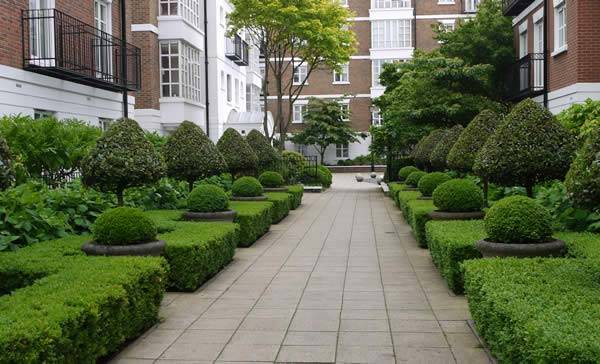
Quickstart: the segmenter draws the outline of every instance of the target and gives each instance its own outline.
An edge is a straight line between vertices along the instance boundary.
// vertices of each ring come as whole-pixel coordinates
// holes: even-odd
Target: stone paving
[[[286,363],[490,363],[489,359],[467,324],[470,317],[465,297],[452,296],[432,263],[428,251],[418,248],[408,226],[391,200],[383,195],[375,184],[354,182],[353,175],[336,175],[331,189],[321,194],[306,194],[302,206],[279,224],[250,248],[238,249],[234,260],[230,265],[194,294],[168,293],[161,308],[161,322],[122,351],[112,362],[117,363],[214,363],[239,362]]]

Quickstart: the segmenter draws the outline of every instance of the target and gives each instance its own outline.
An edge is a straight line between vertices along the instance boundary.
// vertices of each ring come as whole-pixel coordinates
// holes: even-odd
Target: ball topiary
[[[228,128],[223,134],[217,143],[217,147],[223,156],[228,166],[229,170],[234,176],[245,175],[253,175],[256,173],[258,166],[258,157],[254,151],[243,137],[234,129]]]
[[[575,149],[575,140],[573,135],[554,119],[552,114],[533,100],[527,99],[516,105],[488,140],[478,155],[474,165],[474,170],[477,175],[484,177],[488,177],[491,182],[506,186],[524,186],[527,190],[529,196],[533,196],[533,188],[537,183],[557,179],[563,179],[569,168]]]
[[[416,164],[420,169],[428,170],[432,168],[430,158],[433,151],[438,143],[444,136],[447,132],[447,129],[436,129],[423,139],[419,142],[417,146],[413,152],[413,156]]]
[[[209,213],[212,212],[218,212],[227,210],[229,202],[229,198],[223,189],[215,185],[207,184],[201,184],[193,189],[188,197],[187,204],[188,210],[195,212]]]
[[[253,177],[241,177],[234,182],[232,188],[232,192],[234,196],[239,197],[255,197],[262,196],[264,191],[263,187],[257,179]]]
[[[12,167],[12,160],[9,148],[4,138],[0,137],[0,191],[9,188],[12,184],[15,178],[14,173]]]
[[[426,172],[418,171],[411,173],[406,179],[405,183],[409,186],[416,188],[418,185],[419,181],[423,176],[427,174]]]
[[[398,177],[400,180],[401,181],[405,181],[406,179],[411,173],[419,171],[419,170],[417,167],[413,166],[407,166],[402,168],[401,168],[398,173]]]
[[[487,234],[487,240],[496,243],[518,244],[535,243],[543,243],[551,240],[552,232],[552,224],[551,217],[548,211],[534,200],[524,196],[513,196],[501,200],[495,203],[493,207],[488,211],[484,220],[485,230]]]
[[[262,173],[259,177],[259,181],[264,187],[271,188],[277,188],[283,186],[284,182],[284,180],[282,176],[277,172],[271,171],[267,171]]]
[[[97,218],[93,226],[92,230],[95,243],[101,245],[131,245],[147,243],[156,240],[157,232],[157,227],[153,220],[144,214],[141,210],[128,207],[118,207],[104,212]]]
[[[430,173],[425,175],[419,180],[418,185],[419,190],[423,196],[430,197],[436,188],[441,184],[450,180],[452,178],[448,174],[440,172]]]
[[[317,168],[320,181],[323,187],[329,188],[332,184],[333,176],[331,172],[327,167],[322,165],[318,165]]]
[[[442,170],[446,169],[447,165],[447,158],[450,151],[460,136],[464,129],[462,125],[455,125],[444,134],[435,147],[431,153],[430,158],[430,163],[433,170]]]
[[[592,210],[596,210],[600,208],[600,127],[590,133],[584,145],[580,150],[567,175],[565,183],[571,198],[576,206],[586,209]]]
[[[264,171],[270,168],[276,167],[282,161],[282,157],[280,153],[269,143],[269,141],[262,133],[255,129],[252,129],[246,137],[246,140],[257,156],[258,160],[258,166],[259,170]]]
[[[448,212],[470,212],[481,211],[484,204],[483,194],[481,190],[473,181],[465,179],[453,179],[439,185],[433,192],[433,202],[439,211]]]

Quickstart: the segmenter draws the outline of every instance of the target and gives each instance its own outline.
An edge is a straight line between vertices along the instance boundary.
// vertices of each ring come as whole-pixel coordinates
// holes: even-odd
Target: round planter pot
[[[235,196],[232,196],[230,199],[234,201],[264,201],[268,200],[268,197],[264,195],[260,196],[248,197]]]
[[[566,244],[560,240],[554,240],[549,242],[536,244],[512,244],[496,243],[485,240],[481,240],[476,243],[476,247],[485,258],[492,257],[520,257],[524,258],[531,257],[559,257],[564,256],[566,249]]]
[[[189,211],[182,214],[182,219],[188,221],[226,221],[233,222],[237,215],[237,212],[232,210],[226,210],[228,211],[214,212],[205,213],[199,212],[193,212]]]
[[[400,192],[407,191],[414,192],[418,192],[419,190],[418,188],[414,187],[406,187],[401,190],[400,191]]]
[[[288,187],[284,187],[268,188],[265,187],[264,190],[266,192],[287,192],[289,191]]]
[[[433,220],[474,220],[481,219],[485,217],[485,212],[481,211],[469,212],[452,212],[434,211],[429,213],[429,217]]]
[[[416,199],[418,200],[433,200],[433,197],[431,196],[421,196]]]
[[[100,245],[93,242],[88,242],[81,247],[81,250],[88,255],[95,256],[161,256],[163,253],[166,245],[165,241],[156,241],[147,243],[134,245],[121,245],[117,246],[107,245]]]
[[[370,177],[374,179],[377,177],[377,173],[374,172],[370,174]]]
[[[359,175],[358,175],[355,177],[357,182],[362,182],[364,181],[364,177]]]

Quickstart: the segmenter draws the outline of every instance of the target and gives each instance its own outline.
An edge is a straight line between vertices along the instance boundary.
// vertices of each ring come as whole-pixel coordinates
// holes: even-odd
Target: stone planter
[[[373,180],[374,179],[377,177],[377,173],[373,172],[370,174],[370,176]]]
[[[485,240],[481,240],[476,243],[476,247],[485,258],[498,257],[517,257],[521,258],[534,257],[559,257],[564,256],[566,249],[566,244],[560,240],[554,240],[546,243],[530,244],[514,244],[496,243]]]
[[[400,191],[400,192],[407,191],[413,192],[417,192],[420,190],[416,187],[406,187],[401,190]]]
[[[226,210],[228,211],[212,212],[207,213],[199,212],[193,212],[189,211],[182,214],[182,219],[188,221],[226,221],[230,222],[234,221],[237,215],[237,212],[232,210]]]
[[[89,242],[83,245],[81,249],[82,251],[91,256],[161,256],[163,253],[166,245],[165,241],[154,241],[149,243],[130,245],[100,245],[93,242]]]
[[[357,182],[362,182],[364,181],[364,177],[360,175],[356,175],[358,176],[355,176]]]
[[[288,187],[277,187],[269,188],[265,187],[264,190],[266,192],[287,192],[289,191]]]
[[[420,200],[433,200],[433,197],[431,196],[421,196],[416,199]]]
[[[236,196],[232,196],[230,199],[230,200],[235,201],[264,201],[268,200],[268,197],[264,195],[260,196],[248,197]]]
[[[429,217],[433,220],[474,220],[481,219],[485,217],[485,212],[481,211],[469,212],[452,212],[434,211],[429,213]]]
[[[376,176],[376,181],[378,184],[382,184],[380,183],[383,182],[383,178],[382,176],[378,176],[377,178]]]

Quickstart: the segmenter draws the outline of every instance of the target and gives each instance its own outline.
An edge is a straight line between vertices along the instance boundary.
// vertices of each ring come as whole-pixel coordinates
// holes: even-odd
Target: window
[[[293,112],[292,123],[299,124],[299,123],[303,123],[303,116],[305,109],[306,105],[304,104],[294,104],[293,107]]]
[[[178,15],[178,0],[160,0],[160,15],[168,16],[171,15]]]
[[[480,3],[480,0],[465,0],[465,12],[470,13],[478,12],[477,11],[478,7]]]
[[[438,0],[438,4],[454,4],[455,2],[455,0]]]
[[[303,144],[299,144],[295,145],[296,152],[297,152],[305,156],[307,155],[307,146]]]
[[[348,144],[336,144],[336,158],[341,159],[345,158],[349,158],[349,148]]]
[[[301,65],[299,66],[295,66],[294,68],[293,83],[295,85],[299,85],[303,83],[306,80],[308,72],[307,67],[306,65]]]
[[[336,84],[345,84],[349,83],[349,66],[350,65],[346,64],[340,67],[340,71],[339,72],[334,70],[333,73],[333,83]]]
[[[232,100],[232,84],[231,75],[228,74],[226,78],[227,78],[227,102],[231,102]]]
[[[446,32],[450,32],[455,30],[455,20],[453,19],[449,20],[441,20],[440,23],[441,28]]]
[[[349,6],[348,5],[348,0],[339,0],[340,4],[341,5],[345,7]]]
[[[108,80],[112,80],[112,40],[108,35],[112,34],[111,17],[112,19],[111,4],[104,0],[96,0],[94,3],[94,25],[97,30],[97,37],[93,40],[95,52],[95,61],[97,77],[103,79]]]
[[[543,15],[539,13],[539,18],[536,20],[534,15],[534,53],[535,53],[533,62],[534,70],[534,86],[536,90],[543,90],[544,84],[544,65],[543,58],[539,60],[537,56],[544,53],[544,22]]]
[[[343,114],[343,119],[341,119],[345,122],[349,122],[350,120],[350,111],[349,104],[347,103],[340,103],[340,107],[341,111]]]
[[[160,43],[161,63],[161,97],[182,97],[189,100],[200,102],[204,102],[203,85],[203,68],[201,60],[201,52],[197,49],[182,41],[163,41]]]
[[[195,27],[198,28],[202,25],[202,12],[200,2],[199,0],[159,0],[160,12],[160,16],[174,16],[179,15],[181,16]]]
[[[106,131],[114,124],[114,120],[110,118],[99,118],[99,125],[102,131]]]
[[[235,83],[235,103],[238,104],[239,104],[240,93],[240,89],[239,82],[236,78],[234,85]]]
[[[528,53],[528,39],[527,24],[526,22],[519,26],[519,58],[521,58],[525,57]]]
[[[380,9],[407,8],[411,8],[411,1],[409,0],[375,0],[374,5],[375,8]]]
[[[380,77],[382,71],[383,71],[385,63],[393,63],[401,61],[397,59],[378,59],[372,61],[372,74],[373,72],[372,79],[373,79],[372,84],[373,87],[377,87],[381,86],[380,81]]]
[[[377,126],[378,126],[382,125],[383,121],[383,118],[381,114],[379,109],[376,109],[372,110],[372,125]]]
[[[372,48],[404,48],[412,46],[412,35],[411,37],[412,29],[411,20],[380,20],[372,22]]]
[[[226,82],[225,75],[224,71],[221,71],[221,77],[220,75],[221,83],[221,88],[222,90],[226,90]]]
[[[38,109],[34,109],[34,119],[40,119],[44,118],[55,117],[56,113],[53,111],[44,110]]]
[[[36,10],[35,15],[38,19],[30,22],[30,44],[32,63],[39,66],[44,67],[54,66],[55,49],[54,40],[54,20],[51,16],[52,9],[54,8],[54,0],[29,0],[29,9]]]
[[[559,53],[567,49],[567,15],[566,0],[554,0],[554,12],[555,20],[554,24],[555,40],[555,47],[554,54]]]

